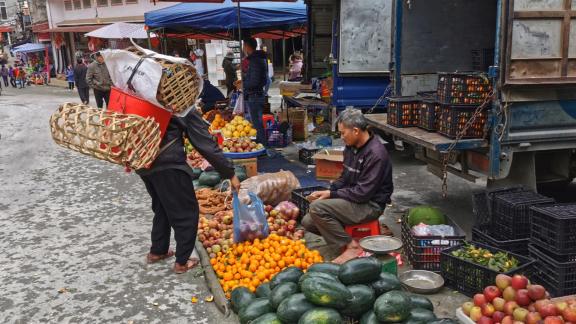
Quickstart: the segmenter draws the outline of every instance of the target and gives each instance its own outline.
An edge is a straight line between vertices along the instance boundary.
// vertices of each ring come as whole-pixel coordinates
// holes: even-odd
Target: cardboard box
[[[344,155],[342,150],[321,150],[312,157],[316,163],[316,179],[321,180],[335,180],[339,178],[343,170],[343,165]]]
[[[304,109],[293,109],[289,111],[289,121],[292,125],[292,136],[293,140],[300,141],[304,141],[308,136],[308,120],[307,111]]]
[[[257,167],[257,158],[250,158],[248,159],[234,159],[232,160],[234,165],[240,165],[245,166],[246,170],[246,173],[248,177],[256,176],[258,174]]]

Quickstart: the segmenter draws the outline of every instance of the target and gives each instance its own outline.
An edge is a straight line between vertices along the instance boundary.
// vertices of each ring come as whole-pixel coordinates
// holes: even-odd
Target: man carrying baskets
[[[240,181],[235,175],[233,165],[224,156],[221,150],[208,132],[207,126],[197,111],[192,111],[185,117],[172,117],[160,146],[160,152],[150,169],[143,169],[136,171],[141,177],[152,199],[152,207],[154,214],[151,236],[152,245],[147,256],[147,263],[154,263],[175,255],[176,259],[173,269],[176,274],[185,273],[196,265],[198,261],[189,258],[194,250],[199,219],[199,207],[194,191],[192,169],[187,165],[183,138],[183,134],[201,155],[218,171],[223,178],[231,180],[232,190],[238,191],[240,187]],[[173,229],[176,243],[176,249],[175,253],[169,249],[171,229]]]

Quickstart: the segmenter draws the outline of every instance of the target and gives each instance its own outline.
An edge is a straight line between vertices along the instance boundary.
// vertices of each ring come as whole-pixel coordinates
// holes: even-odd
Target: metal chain
[[[495,92],[491,91],[480,106],[477,107],[473,114],[464,126],[462,130],[458,132],[454,140],[445,152],[440,152],[443,154],[442,163],[442,194],[443,198],[447,198],[447,193],[448,187],[447,182],[448,174],[447,170],[448,164],[450,157],[453,153],[454,149],[458,143],[464,136],[467,132],[469,128],[473,125],[476,120],[481,114],[482,112],[492,100],[494,93]]]

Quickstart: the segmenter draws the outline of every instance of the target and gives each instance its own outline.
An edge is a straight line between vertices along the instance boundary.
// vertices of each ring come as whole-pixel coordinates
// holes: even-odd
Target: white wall
[[[138,4],[125,4],[121,6],[96,7],[96,1],[92,0],[92,8],[84,9],[65,11],[63,0],[48,0],[50,26],[53,27],[62,21],[82,19],[92,19],[96,18],[96,11],[99,18],[126,17],[143,16],[145,12],[156,10],[177,4],[177,2],[159,2],[157,1],[155,6],[150,0],[138,0]]]

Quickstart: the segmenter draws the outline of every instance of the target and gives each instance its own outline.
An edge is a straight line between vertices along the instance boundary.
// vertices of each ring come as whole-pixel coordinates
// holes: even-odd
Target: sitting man
[[[388,204],[393,191],[392,168],[388,153],[381,139],[367,130],[367,121],[360,110],[352,109],[347,109],[338,116],[337,123],[342,138],[346,146],[344,153],[344,169],[341,177],[332,183],[329,190],[313,192],[308,198],[311,203],[308,214],[303,217],[302,224],[305,229],[313,233],[322,235],[328,245],[333,245],[346,250],[332,262],[341,264],[356,257],[363,251],[358,242],[352,239],[344,229],[345,225],[361,224],[378,219]]]
[[[202,108],[202,112],[205,113],[214,109],[218,101],[223,101],[226,99],[222,92],[218,88],[211,84],[209,80],[204,80],[203,89],[202,93],[199,96],[200,101],[201,99],[203,105]]]

